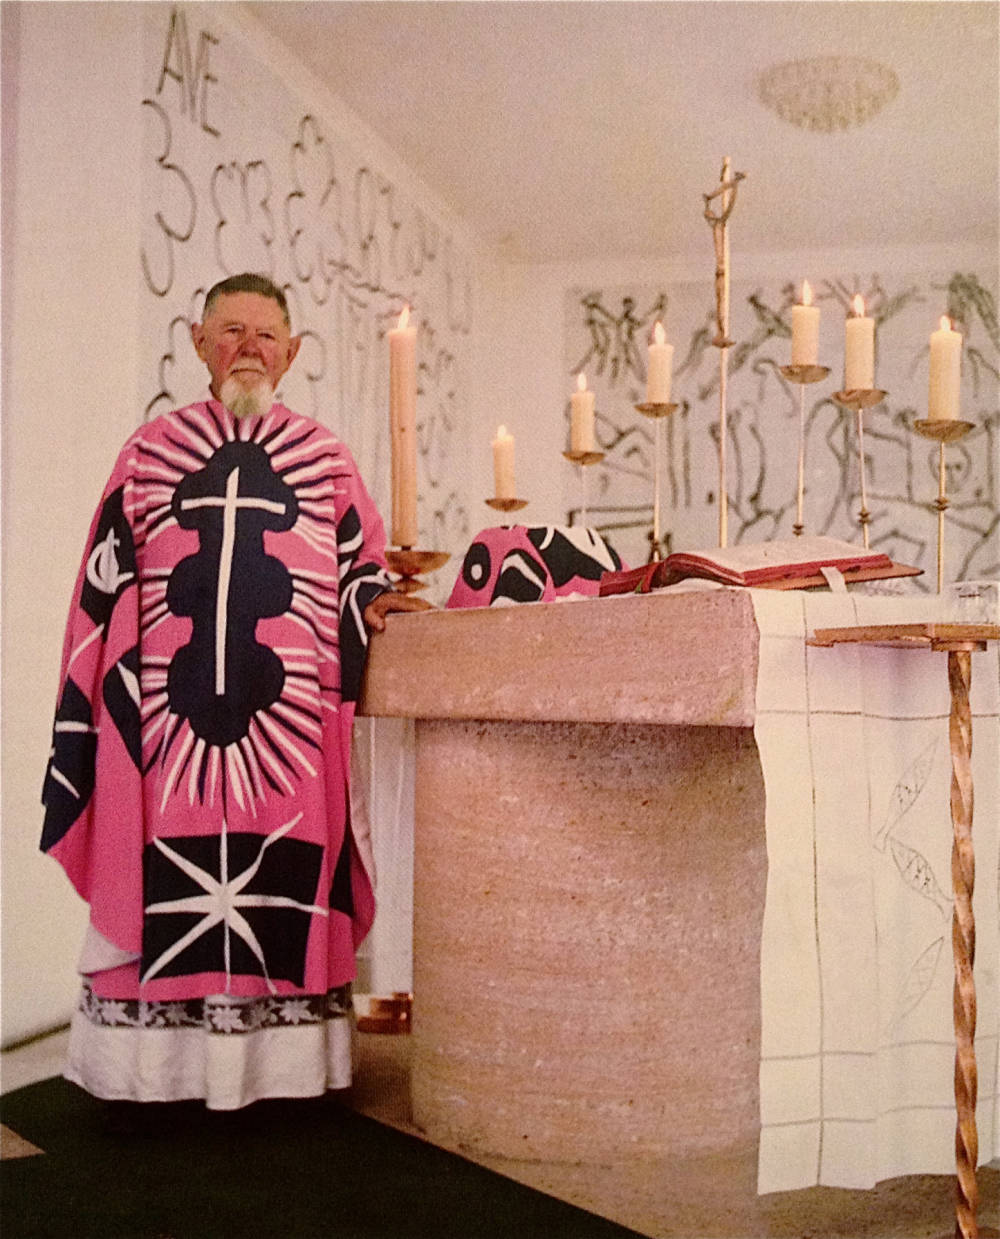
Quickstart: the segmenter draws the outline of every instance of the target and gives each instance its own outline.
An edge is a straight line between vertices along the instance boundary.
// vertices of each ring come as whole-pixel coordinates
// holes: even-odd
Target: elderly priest
[[[350,1084],[349,1001],[357,947],[373,922],[374,892],[351,827],[348,781],[351,729],[370,629],[381,630],[388,611],[423,609],[427,604],[393,591],[386,572],[383,525],[348,449],[324,426],[277,403],[273,393],[298,352],[283,292],[263,276],[240,274],[211,288],[192,340],[212,379],[206,398],[158,417],[135,432],[122,449],[95,514],[72,601],[44,800],[43,849],[58,860],[91,912],[79,968],[85,979],[72,1025],[67,1076],[98,1097],[131,1103],[203,1098],[210,1109],[236,1109],[261,1098],[315,1096]]]

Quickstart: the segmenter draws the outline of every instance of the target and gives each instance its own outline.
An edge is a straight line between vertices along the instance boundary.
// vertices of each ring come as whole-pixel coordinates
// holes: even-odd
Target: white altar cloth
[[[945,653],[852,646],[806,647],[814,628],[955,618],[955,599],[753,590],[760,645],[755,733],[765,781],[768,878],[762,941],[761,1128],[758,1185],[761,1193],[820,1185],[863,1188],[902,1174],[954,1172],[954,1128],[951,922],[949,693]],[[974,812],[978,1095],[980,1164],[1000,1156],[1000,968],[1000,650],[995,642],[972,658]]]

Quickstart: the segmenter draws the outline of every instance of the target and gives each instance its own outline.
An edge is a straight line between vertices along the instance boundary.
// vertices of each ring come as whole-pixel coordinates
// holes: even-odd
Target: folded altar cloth
[[[760,641],[755,732],[765,782],[768,879],[762,938],[761,1129],[758,1190],[763,1193],[820,1184],[863,1189],[889,1177],[920,1173],[954,1174],[954,1129],[952,993],[949,689],[944,653],[841,645],[825,650],[804,644],[815,628],[945,619],[940,599],[752,590]],[[972,656],[974,810],[978,1095],[977,1118],[981,1165],[1000,1155],[998,1048],[1000,1044],[1000,918],[998,914],[1000,829],[1000,643]]]

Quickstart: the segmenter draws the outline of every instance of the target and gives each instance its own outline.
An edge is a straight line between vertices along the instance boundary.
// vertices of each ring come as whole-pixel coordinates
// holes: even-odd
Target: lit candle
[[[494,476],[494,497],[500,499],[516,499],[516,491],[514,473],[514,437],[508,433],[504,425],[499,425],[496,438],[492,441]]]
[[[793,366],[813,366],[817,364],[820,314],[819,307],[812,304],[812,291],[808,281],[804,279],[802,289],[802,302],[792,307],[792,329],[791,362]]]
[[[389,331],[390,365],[390,409],[392,496],[392,542],[399,547],[415,547],[417,543],[417,495],[416,464],[417,460],[416,421],[417,370],[416,359],[416,327],[409,325],[409,307],[405,307],[400,316],[397,327]]]
[[[844,387],[845,391],[873,389],[874,385],[874,319],[866,316],[863,298],[857,294],[852,301],[852,315],[847,318],[845,324],[845,368]]]
[[[590,452],[595,450],[594,433],[594,393],[586,389],[586,376],[581,372],[577,379],[577,390],[571,395],[571,450],[575,452]]]
[[[957,419],[959,410],[962,335],[954,329],[949,317],[941,316],[939,329],[930,335],[930,355],[928,417],[932,420],[942,420]]]
[[[665,404],[670,403],[673,351],[673,346],[665,342],[665,334],[662,323],[658,321],[655,325],[652,341],[648,347],[647,387],[646,402],[652,404]]]

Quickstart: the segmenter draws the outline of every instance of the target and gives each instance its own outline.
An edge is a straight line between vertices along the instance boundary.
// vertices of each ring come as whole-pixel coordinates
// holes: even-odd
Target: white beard
[[[259,381],[246,388],[242,379],[235,376],[228,377],[223,383],[220,390],[220,399],[224,406],[239,420],[249,416],[264,416],[270,409],[274,400],[274,390],[263,374]]]

